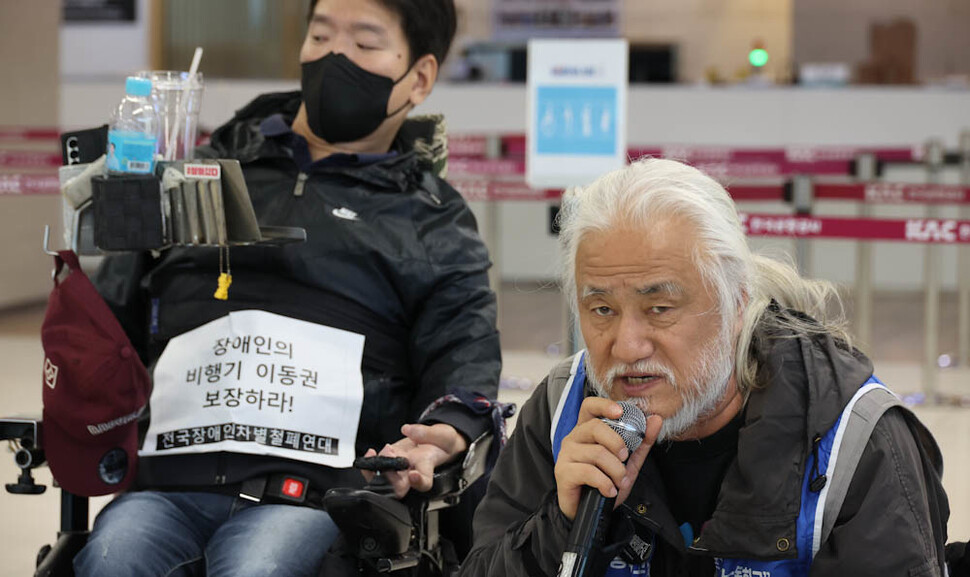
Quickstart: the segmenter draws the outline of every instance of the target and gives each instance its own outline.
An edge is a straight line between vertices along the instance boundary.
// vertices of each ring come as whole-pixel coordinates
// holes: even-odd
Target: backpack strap
[[[584,350],[565,360],[554,367],[549,373],[547,381],[546,399],[550,416],[555,420],[555,416],[560,408],[562,395],[572,382],[576,373],[579,364],[582,360]]]
[[[556,366],[550,373],[547,379],[546,399],[550,417],[550,441],[554,460],[557,458],[562,439],[575,425],[578,419],[579,409],[583,399],[583,391],[585,383],[585,366],[584,362],[585,350],[580,352]]]
[[[877,422],[888,409],[898,406],[908,413],[909,411],[893,393],[873,377],[866,385],[859,389],[844,411],[839,424],[826,472],[829,479],[820,496],[818,506],[823,510],[816,513],[815,528],[812,556],[816,554],[831,533],[848,492],[851,481]]]

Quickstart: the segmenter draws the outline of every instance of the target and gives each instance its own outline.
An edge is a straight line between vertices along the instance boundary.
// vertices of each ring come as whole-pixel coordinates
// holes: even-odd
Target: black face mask
[[[410,72],[411,67],[397,80],[369,72],[358,66],[344,55],[331,52],[317,60],[302,64],[302,88],[309,126],[312,132],[330,143],[341,143],[357,141],[373,133],[385,119],[398,113],[408,105],[409,100],[391,114],[387,114],[387,107],[393,87]]]

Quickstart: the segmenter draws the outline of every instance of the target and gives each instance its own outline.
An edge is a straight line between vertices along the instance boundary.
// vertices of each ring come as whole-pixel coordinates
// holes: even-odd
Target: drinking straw
[[[196,75],[203,51],[202,47],[196,47],[186,82],[183,86],[181,98],[177,108],[175,122],[170,128],[166,137],[166,160],[170,161],[174,159],[175,150],[173,145],[177,143],[177,139],[176,134],[182,122],[184,108],[187,115],[189,92],[195,83]]]

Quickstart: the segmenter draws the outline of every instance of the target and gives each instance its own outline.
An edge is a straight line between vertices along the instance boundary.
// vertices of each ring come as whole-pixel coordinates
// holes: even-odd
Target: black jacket
[[[607,559],[620,550],[637,526],[659,536],[650,575],[659,576],[713,576],[712,557],[770,560],[797,557],[795,534],[804,472],[814,436],[830,429],[855,391],[872,375],[872,363],[860,353],[847,351],[827,337],[799,337],[774,340],[764,353],[763,387],[752,391],[745,409],[736,458],[722,480],[716,510],[689,551],[665,502],[664,488],[654,461],[649,455],[629,497],[614,516]],[[813,576],[840,576],[941,575],[949,505],[941,484],[942,459],[935,443],[923,427],[904,417],[902,411],[891,409],[878,422],[865,449],[830,538],[822,544],[810,570]],[[571,523],[558,509],[550,435],[551,420],[546,379],[525,405],[516,428],[493,473],[486,497],[475,515],[473,549],[462,568],[462,576],[555,576]]]
[[[220,264],[216,248],[173,248],[159,255],[129,254],[107,258],[97,274],[96,285],[121,321],[149,369],[158,358],[169,339],[237,309],[258,309],[366,335],[363,363],[364,399],[357,437],[356,453],[398,440],[402,423],[416,422],[424,408],[455,386],[495,398],[501,364],[494,295],[487,284],[488,254],[476,230],[475,220],[463,198],[432,171],[433,155],[441,156],[443,127],[435,120],[407,120],[394,144],[395,155],[369,164],[345,158],[343,162],[316,164],[310,174],[302,174],[285,138],[265,137],[259,128],[264,119],[278,113],[290,122],[300,104],[299,92],[259,96],[213,134],[211,145],[198,151],[200,156],[239,159],[260,225],[303,227],[307,233],[307,242],[279,247],[240,247],[229,250],[233,280],[227,302],[213,299]],[[360,484],[360,473],[275,458],[221,453],[143,458],[138,469],[140,487],[191,487],[232,484],[263,473],[282,471],[311,477],[318,489]],[[427,420],[449,422],[471,439],[486,429],[490,422],[451,403]],[[339,218],[351,211],[356,219]]]

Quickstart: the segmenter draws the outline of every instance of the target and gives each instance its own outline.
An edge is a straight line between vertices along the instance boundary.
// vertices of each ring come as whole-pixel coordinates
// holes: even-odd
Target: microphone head
[[[642,411],[634,402],[628,401],[619,401],[618,403],[624,411],[619,420],[603,418],[602,420],[621,436],[631,454],[639,447],[645,436],[646,424],[646,417]]]

